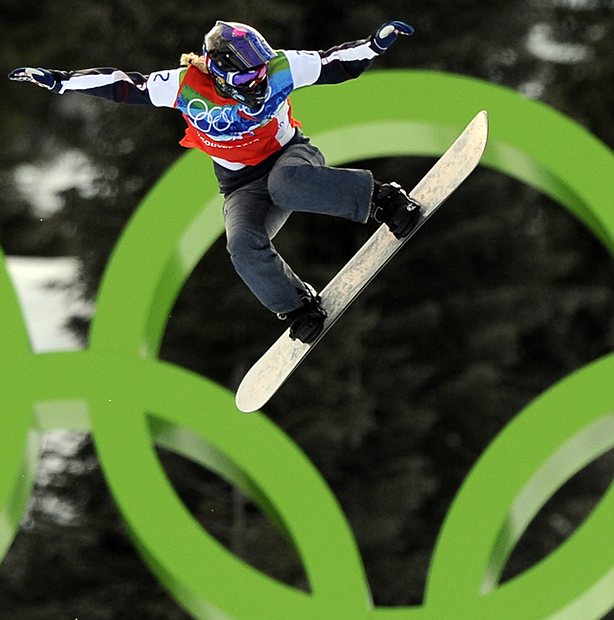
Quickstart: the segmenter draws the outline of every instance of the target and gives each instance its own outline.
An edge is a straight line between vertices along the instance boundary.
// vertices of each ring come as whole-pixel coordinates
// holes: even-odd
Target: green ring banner
[[[182,605],[199,620],[447,620],[452,617],[479,620],[597,620],[614,605],[614,491],[608,491],[593,512],[569,539],[539,564],[499,586],[498,580],[509,554],[537,511],[567,479],[614,445],[614,356],[608,356],[567,377],[527,407],[501,432],[472,470],[449,511],[433,555],[423,606],[381,609],[372,605],[362,562],[351,530],[331,490],[299,448],[261,413],[246,417],[237,411],[231,394],[206,379],[156,359],[169,311],[190,272],[223,231],[221,203],[209,161],[201,152],[189,151],[168,171],[143,201],[118,243],[101,286],[87,351],[33,355],[16,297],[5,268],[0,270],[1,371],[4,378],[3,444],[0,455],[0,558],[6,553],[18,527],[37,466],[40,433],[56,428],[92,432],[100,463],[135,544],[154,573]],[[440,155],[479,109],[489,110],[491,139],[482,163],[539,189],[575,214],[614,253],[614,212],[609,179],[614,178],[614,154],[587,131],[549,107],[504,88],[465,77],[418,71],[383,71],[335,87],[304,89],[292,95],[296,115],[333,165],[377,156]],[[156,454],[154,445],[165,446],[220,474],[246,492],[290,538],[303,562],[311,592],[289,588],[243,563],[199,526],[173,491]],[[351,109],[336,104],[342,99],[355,102]]]

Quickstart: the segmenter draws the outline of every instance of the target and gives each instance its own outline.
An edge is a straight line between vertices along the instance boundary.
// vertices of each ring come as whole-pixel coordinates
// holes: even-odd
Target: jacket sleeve
[[[160,107],[173,107],[178,92],[182,74],[186,69],[178,69],[166,71],[161,71],[146,75],[136,72],[126,72],[113,68],[96,68],[76,71],[51,71],[56,80],[56,86],[52,89],[59,94],[71,91],[77,92],[119,103],[149,105]]]
[[[325,51],[318,52],[321,60],[321,72],[314,84],[334,84],[357,78],[371,66],[373,60],[378,54],[371,45],[371,38],[342,44]]]
[[[356,78],[370,67],[374,58],[379,55],[372,43],[372,37],[365,39],[346,43],[336,46],[326,51],[288,51],[284,52],[290,63],[295,88],[316,84],[335,84]]]

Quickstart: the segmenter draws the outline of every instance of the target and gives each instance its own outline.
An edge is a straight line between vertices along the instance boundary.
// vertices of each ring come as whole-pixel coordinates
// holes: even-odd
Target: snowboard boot
[[[306,344],[311,344],[315,341],[322,331],[324,322],[327,315],[320,305],[321,298],[309,284],[305,284],[306,290],[301,292],[302,306],[287,313],[277,313],[278,318],[284,321],[290,325],[290,336],[293,340],[297,339]]]
[[[397,183],[380,183],[375,181],[372,203],[371,217],[378,223],[385,223],[393,234],[399,239],[406,236],[413,230],[419,219],[421,212],[420,205],[411,199],[403,188]]]

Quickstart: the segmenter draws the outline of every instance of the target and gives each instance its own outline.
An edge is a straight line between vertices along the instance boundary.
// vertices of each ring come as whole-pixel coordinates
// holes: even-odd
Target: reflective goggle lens
[[[228,81],[235,86],[242,86],[254,81],[261,81],[265,76],[267,72],[267,65],[265,64],[251,70],[243,72],[228,74]]]

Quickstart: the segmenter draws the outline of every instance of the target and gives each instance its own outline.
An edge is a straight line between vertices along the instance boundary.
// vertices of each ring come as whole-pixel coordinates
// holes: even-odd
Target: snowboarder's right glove
[[[56,84],[56,80],[52,73],[44,69],[40,68],[23,67],[13,70],[8,76],[10,80],[19,81],[30,82],[47,89],[53,89]]]
[[[374,51],[379,54],[383,54],[396,40],[399,35],[403,35],[408,36],[414,34],[414,29],[408,24],[401,21],[391,21],[382,25],[371,38],[371,46]]]

